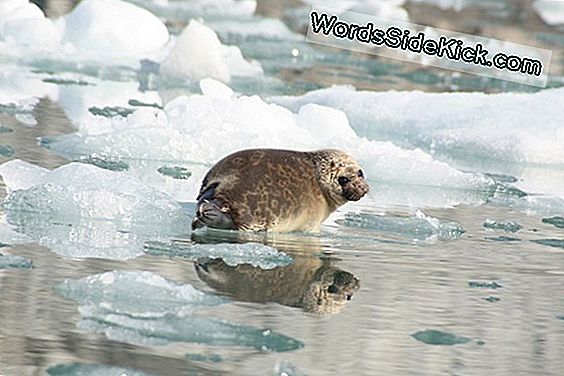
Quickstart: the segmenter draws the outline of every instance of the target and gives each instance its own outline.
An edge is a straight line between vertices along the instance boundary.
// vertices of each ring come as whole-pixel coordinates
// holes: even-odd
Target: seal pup
[[[232,153],[214,165],[204,178],[197,199],[197,212],[192,224],[193,229],[204,227],[250,231],[273,231],[277,232],[306,231],[318,232],[323,221],[340,206],[349,201],[357,201],[368,192],[369,187],[365,180],[363,171],[354,159],[342,151],[329,149],[310,152],[270,149],[251,149]]]

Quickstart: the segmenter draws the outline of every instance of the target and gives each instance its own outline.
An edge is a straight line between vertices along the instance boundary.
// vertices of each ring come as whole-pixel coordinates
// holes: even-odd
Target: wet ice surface
[[[292,263],[292,258],[283,252],[279,252],[275,248],[256,243],[236,244],[218,243],[220,244],[197,244],[185,245],[176,243],[167,243],[147,242],[145,248],[145,252],[152,255],[187,258],[195,261],[200,258],[222,259],[227,265],[234,266],[242,264],[247,264],[266,270],[288,265]]]
[[[74,280],[66,280],[56,288],[60,294],[79,303],[79,310],[83,319],[78,325],[83,329],[105,334],[110,339],[139,345],[164,345],[174,342],[185,342],[219,346],[241,346],[250,347],[263,351],[289,351],[304,347],[302,342],[267,329],[262,329],[244,325],[240,325],[223,320],[211,319],[192,311],[199,307],[211,307],[226,303],[221,298],[196,290],[190,285],[180,285],[152,273],[139,271],[115,271]]]
[[[88,1],[65,19],[50,21],[25,0],[13,0],[0,4],[0,65],[0,174],[7,189],[0,215],[0,314],[6,324],[0,328],[0,374],[191,374],[334,374],[336,370],[371,375],[376,368],[387,374],[559,374],[564,367],[559,350],[564,347],[562,264],[564,201],[562,140],[562,88],[532,93],[423,93],[397,84],[414,83],[428,91],[484,88],[495,91],[531,91],[497,81],[433,70],[411,71],[394,62],[308,45],[298,26],[307,20],[307,7],[284,10],[284,21],[254,14],[255,1],[198,1],[134,0],[158,17],[115,0]],[[295,234],[268,237],[206,236],[211,245],[191,241],[190,224],[201,179],[212,164],[229,152],[248,147],[281,147],[306,150],[331,146],[349,151],[361,162],[371,185],[370,196],[341,208],[324,224],[321,234]],[[347,9],[406,17],[410,4],[402,1],[373,2],[341,1]],[[500,10],[509,4],[476,0],[424,0],[445,9]],[[380,84],[381,91],[369,92],[342,87],[314,91],[333,79],[363,87]],[[315,314],[328,296],[341,294],[347,303],[323,315]],[[537,1],[535,9],[547,23],[559,17],[550,1]],[[304,303],[302,292],[315,289],[315,298]],[[96,29],[112,13],[112,27]],[[205,40],[202,54],[189,54]],[[127,21],[134,18],[143,21],[143,29]],[[18,18],[7,8],[22,6]],[[558,41],[561,30],[546,31]]]

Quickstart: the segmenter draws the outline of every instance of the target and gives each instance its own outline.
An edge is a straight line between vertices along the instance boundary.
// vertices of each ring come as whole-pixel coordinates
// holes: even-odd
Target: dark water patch
[[[504,287],[495,281],[468,281],[468,286],[472,288],[481,288],[496,289]]]
[[[13,155],[14,154],[14,150],[11,146],[7,145],[0,145],[0,156],[5,157],[9,157]]]
[[[0,269],[29,269],[33,267],[33,264],[31,260],[20,256],[14,255],[5,255],[0,252]]]
[[[91,155],[89,156],[82,156],[75,161],[79,162],[89,164],[108,170],[113,171],[126,171],[129,169],[129,165],[125,161],[117,160],[111,157],[95,155]]]
[[[561,320],[564,320],[564,315],[557,315],[556,317]]]
[[[75,85],[76,86],[97,86],[93,83],[91,83],[86,81],[70,79],[48,78],[46,78],[41,81],[48,83],[56,84],[58,85],[71,86]]]
[[[487,219],[482,226],[488,229],[499,230],[503,230],[507,232],[511,232],[514,233],[522,229],[524,227],[519,224],[515,222],[511,221],[505,222],[499,222],[495,220],[489,219]]]
[[[96,107],[95,106],[88,109],[89,112],[96,116],[101,116],[109,118],[115,117],[117,116],[126,117],[133,113],[136,110],[123,107],[116,106],[112,107],[107,106],[102,108]]]
[[[558,216],[553,216],[555,217],[543,218],[542,217],[542,222],[545,223],[550,224],[558,228],[564,228],[564,217]]]
[[[3,126],[0,125],[0,133],[8,133],[13,132],[13,129]]]
[[[554,239],[539,239],[531,240],[531,242],[547,246],[564,249],[564,239],[556,239],[552,238]]]
[[[485,237],[484,239],[493,241],[504,242],[508,242],[521,241],[521,239],[512,237],[503,236],[500,236],[496,237]]]
[[[471,339],[466,337],[456,335],[438,330],[432,329],[427,330],[419,331],[411,335],[415,339],[426,344],[433,345],[444,345],[448,346],[467,343],[471,341]]]
[[[151,107],[159,109],[163,109],[163,106],[160,105],[156,103],[145,103],[135,99],[131,99],[127,102],[130,106],[139,107]]]
[[[491,296],[488,297],[483,299],[491,303],[497,302],[501,300],[499,297]]]
[[[178,166],[162,166],[157,169],[158,172],[163,175],[170,177],[174,179],[185,180],[187,180],[192,174],[190,170],[184,167]]]

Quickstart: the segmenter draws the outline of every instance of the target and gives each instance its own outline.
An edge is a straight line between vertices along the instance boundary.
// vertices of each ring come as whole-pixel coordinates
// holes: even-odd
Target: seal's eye
[[[350,182],[350,179],[348,177],[344,176],[340,176],[338,179],[338,183],[342,186],[343,186]]]
[[[327,292],[330,293],[334,294],[338,292],[338,288],[333,284],[328,287]]]
[[[362,170],[360,169],[357,174],[359,177],[364,177],[364,174]]]

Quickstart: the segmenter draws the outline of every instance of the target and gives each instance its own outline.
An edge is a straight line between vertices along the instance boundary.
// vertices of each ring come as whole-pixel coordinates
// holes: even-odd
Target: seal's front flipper
[[[204,200],[199,204],[196,216],[192,222],[192,230],[206,226],[211,228],[224,229],[237,229],[229,214],[227,209],[218,205],[213,201]]]

